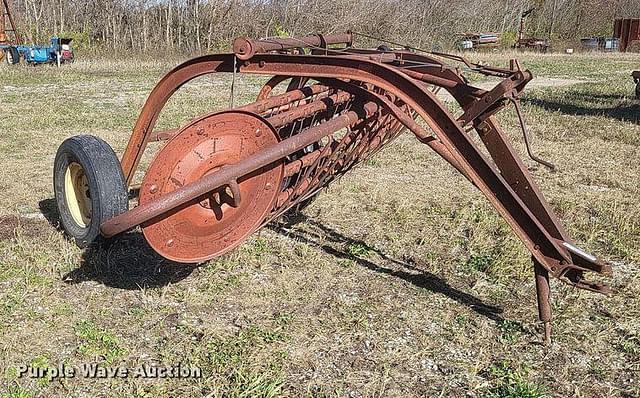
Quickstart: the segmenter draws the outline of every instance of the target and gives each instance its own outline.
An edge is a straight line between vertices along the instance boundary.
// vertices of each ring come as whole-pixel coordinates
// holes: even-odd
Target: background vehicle
[[[549,39],[540,38],[536,37],[528,37],[525,35],[526,27],[526,18],[537,10],[535,8],[531,8],[523,13],[521,16],[519,29],[518,33],[518,37],[516,43],[514,44],[514,48],[521,49],[528,49],[537,51],[545,53],[550,50],[551,44]]]
[[[472,33],[465,33],[458,42],[458,48],[461,50],[483,49],[490,48],[496,48],[500,46],[500,39],[497,33],[485,32],[476,32]]]
[[[1,0],[0,7],[0,60],[4,57],[7,64],[11,65],[18,64],[21,58],[29,64],[33,65],[45,63],[55,63],[59,65],[69,62],[73,62],[74,58],[74,54],[71,45],[72,39],[55,37],[51,38],[49,46],[27,45],[23,44],[10,10],[7,0]]]
[[[19,63],[21,58],[27,63],[31,65],[50,63],[57,63],[58,65],[73,62],[74,58],[74,54],[70,44],[73,39],[65,38],[61,38],[53,37],[49,46],[21,45],[0,45],[0,49],[4,50],[6,62],[11,65]]]

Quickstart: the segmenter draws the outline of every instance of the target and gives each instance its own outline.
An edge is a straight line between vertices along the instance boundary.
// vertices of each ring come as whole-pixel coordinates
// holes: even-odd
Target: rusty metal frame
[[[143,108],[122,158],[122,166],[127,184],[131,183],[141,157],[148,143],[159,138],[169,138],[173,133],[154,133],[155,124],[165,104],[182,85],[200,76],[222,72],[273,76],[260,95],[264,100],[272,88],[286,79],[293,78],[289,88],[298,88],[303,80],[312,79],[320,82],[319,88],[332,87],[368,98],[361,111],[350,111],[284,140],[242,161],[207,176],[104,222],[101,227],[102,235],[109,237],[161,216],[167,212],[250,172],[297,151],[338,129],[363,123],[383,110],[416,135],[419,141],[427,144],[464,175],[484,194],[532,254],[541,319],[545,322],[545,336],[550,335],[549,274],[577,287],[603,293],[611,292],[606,286],[585,280],[583,273],[588,272],[611,274],[610,266],[579,249],[569,237],[508,140],[493,115],[516,99],[533,76],[513,61],[509,69],[486,67],[471,63],[461,58],[451,57],[481,73],[505,78],[494,89],[487,91],[469,85],[458,70],[445,64],[441,55],[423,55],[403,50],[393,51],[356,50],[351,48],[329,49],[330,44],[351,44],[351,34],[331,36],[312,36],[300,39],[257,41],[242,39],[233,44],[235,53],[207,55],[187,61],[167,74],[153,90]],[[452,95],[463,109],[463,114],[457,118],[440,102],[431,90],[432,86],[443,88]],[[482,153],[465,130],[469,125],[476,130],[489,153],[489,159]],[[313,55],[293,55],[286,52],[293,47],[313,48]],[[428,132],[414,120],[414,115],[419,116],[434,134]],[[405,105],[410,111],[401,110],[389,97]],[[387,95],[376,94],[376,89]],[[363,90],[363,85],[373,89]]]

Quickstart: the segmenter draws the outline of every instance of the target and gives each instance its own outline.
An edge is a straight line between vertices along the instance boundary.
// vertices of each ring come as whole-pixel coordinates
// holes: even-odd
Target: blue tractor
[[[49,46],[23,45],[0,45],[0,50],[4,50],[6,62],[11,65],[18,64],[22,58],[28,64],[33,65],[49,63],[56,63],[58,66],[65,63],[70,63],[74,61],[74,54],[70,44],[73,39],[53,37]]]
[[[7,0],[0,0],[0,60],[4,57],[7,63],[11,65],[18,64],[21,58],[29,64],[33,65],[45,63],[55,63],[59,66],[63,63],[73,62],[74,58],[74,54],[70,44],[72,39],[53,37],[49,46],[24,45],[18,32],[13,18]]]

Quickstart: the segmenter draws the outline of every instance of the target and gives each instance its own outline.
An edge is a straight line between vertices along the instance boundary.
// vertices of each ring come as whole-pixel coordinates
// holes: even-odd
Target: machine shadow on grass
[[[277,224],[273,223],[269,225],[270,229],[278,233],[322,250],[326,253],[340,259],[350,260],[371,271],[396,277],[406,281],[420,288],[444,295],[457,302],[468,307],[475,312],[492,320],[498,324],[504,323],[505,319],[500,315],[503,311],[501,308],[487,304],[475,296],[457,289],[440,277],[424,270],[419,265],[419,260],[408,258],[401,260],[391,258],[382,251],[370,246],[363,241],[350,238],[301,213],[288,216],[284,222]],[[340,248],[353,246],[362,247],[368,252],[375,253],[385,261],[398,267],[399,269],[388,268],[353,254]],[[294,230],[290,228],[299,223],[304,223],[318,229],[322,235],[307,231]],[[324,244],[325,239],[330,244]]]
[[[579,116],[603,116],[622,121],[630,122],[640,124],[640,101],[636,100],[622,100],[622,97],[611,94],[602,94],[584,93],[576,91],[570,91],[557,96],[537,98],[535,97],[523,98],[521,102],[536,106],[551,112],[559,111],[564,114]]]
[[[196,264],[183,264],[170,261],[158,255],[147,243],[140,231],[133,231],[113,238],[107,241],[100,242],[87,248],[83,252],[80,267],[64,275],[63,279],[66,283],[75,284],[91,280],[99,282],[107,286],[121,289],[134,290],[166,286],[171,283],[176,283],[187,277],[197,268]],[[52,226],[60,230],[58,213],[54,199],[46,199],[38,203],[42,213]]]
[[[382,251],[370,246],[363,241],[350,238],[300,213],[288,216],[282,223],[272,223],[267,227],[276,232],[322,250],[336,258],[350,260],[363,267],[378,273],[390,275],[404,280],[420,288],[444,295],[499,324],[505,323],[501,308],[487,304],[475,296],[457,289],[440,277],[424,270],[419,265],[419,261],[409,257],[402,260],[391,258]],[[148,244],[140,232],[133,231],[93,245],[83,251],[81,266],[65,275],[63,280],[70,284],[93,280],[110,287],[130,290],[159,287],[178,282],[188,277],[199,265],[187,265],[170,261],[157,254]],[[362,246],[367,252],[374,252],[386,262],[391,263],[400,269],[387,268],[338,247]],[[40,210],[52,226],[60,230],[56,205],[54,199],[46,199],[39,203]],[[290,228],[299,223],[304,223],[318,229],[323,236],[307,231],[294,231]],[[335,245],[323,244],[324,239]]]

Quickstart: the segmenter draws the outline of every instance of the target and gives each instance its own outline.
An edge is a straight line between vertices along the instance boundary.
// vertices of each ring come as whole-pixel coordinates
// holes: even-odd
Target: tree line
[[[480,31],[500,33],[507,44],[515,38],[522,12],[532,8],[536,9],[527,19],[527,34],[535,37],[550,38],[555,42],[577,42],[581,37],[612,36],[614,17],[640,17],[640,1],[634,0],[319,0],[9,0],[19,29],[26,41],[36,43],[46,42],[53,35],[74,37],[75,46],[101,52],[114,51],[200,53],[228,49],[232,39],[239,36],[260,37],[317,33],[332,33],[351,30],[427,48],[450,48],[462,33]],[[379,45],[365,40],[365,44]]]

